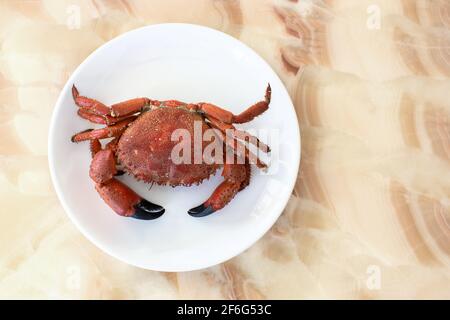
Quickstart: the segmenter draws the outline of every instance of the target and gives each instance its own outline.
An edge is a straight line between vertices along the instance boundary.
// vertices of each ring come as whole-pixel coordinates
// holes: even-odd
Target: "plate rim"
[[[268,62],[264,59],[254,50],[239,39],[219,30],[202,25],[187,23],[157,23],[133,29],[117,36],[104,43],[89,54],[75,69],[69,77],[60,92],[57,99],[52,112],[49,128],[48,139],[48,161],[51,179],[53,185],[58,199],[68,217],[82,235],[103,252],[116,259],[122,262],[139,268],[161,272],[184,272],[202,270],[225,262],[241,254],[250,248],[264,236],[277,221],[286,207],[295,185],[300,168],[301,152],[301,131],[296,111],[292,99],[283,82]],[[195,28],[203,32],[211,32],[239,45],[243,48],[253,53],[262,63],[267,65],[275,78],[280,82],[282,89],[290,102],[290,107],[296,116],[295,126],[296,136],[294,143],[298,148],[299,152],[295,154],[293,159],[294,171],[288,182],[288,190],[279,202],[282,204],[278,213],[273,215],[270,221],[261,233],[256,235],[253,240],[243,247],[233,251],[231,255],[214,262],[203,266],[196,266],[189,268],[161,268],[142,264],[127,260],[116,254],[109,248],[98,241],[79,223],[70,207],[66,202],[62,188],[58,180],[55,170],[55,160],[53,155],[56,151],[54,145],[56,121],[62,106],[64,95],[70,88],[71,84],[84,67],[100,53],[113,43],[122,39],[128,36],[132,33],[141,32],[146,29],[166,27],[184,27]]]

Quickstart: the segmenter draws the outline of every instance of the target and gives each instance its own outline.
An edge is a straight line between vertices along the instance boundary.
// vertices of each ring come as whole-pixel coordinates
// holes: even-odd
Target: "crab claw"
[[[209,205],[202,204],[200,205],[189,210],[188,209],[188,214],[194,217],[203,217],[208,215],[214,212],[215,210]]]
[[[91,150],[93,157],[90,168],[89,174],[91,178],[95,183],[95,188],[103,200],[120,216],[130,217],[142,220],[152,220],[158,218],[164,214],[165,210],[163,207],[145,200],[126,185],[113,177],[125,173],[116,169],[116,161],[113,147],[106,149],[101,149],[101,145],[98,140],[91,140]]]
[[[152,220],[158,218],[164,214],[165,210],[162,206],[149,202],[138,195],[126,185],[119,181],[113,178],[105,183],[100,184],[96,183],[96,189],[102,198],[117,214],[121,216],[134,218],[142,220]]]
[[[245,188],[249,184],[250,178],[250,164],[225,164],[222,174],[225,179],[216,189],[210,197],[210,198],[200,205],[189,210],[188,209],[188,214],[194,217],[203,217],[211,214],[221,209],[230,202],[237,193]]]
[[[163,215],[165,211],[163,207],[156,204],[150,202],[144,199],[142,199],[139,203],[134,206],[135,211],[134,212],[134,213],[131,217],[142,220],[151,220],[156,219]]]

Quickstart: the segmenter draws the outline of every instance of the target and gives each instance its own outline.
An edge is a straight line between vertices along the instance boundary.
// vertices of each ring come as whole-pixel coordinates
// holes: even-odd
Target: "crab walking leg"
[[[114,117],[120,117],[130,115],[139,112],[146,106],[150,105],[151,101],[150,99],[146,98],[137,98],[125,101],[115,104],[111,106],[111,116]]]
[[[120,136],[130,123],[136,119],[136,117],[132,117],[122,121],[114,125],[106,127],[99,129],[89,129],[76,134],[71,138],[72,142],[79,142],[89,140],[98,139],[102,139]]]
[[[245,188],[250,182],[250,164],[225,164],[222,175],[223,175],[225,180],[218,186],[208,200],[202,204],[189,210],[188,214],[194,217],[201,217],[206,216],[216,211],[221,209],[231,201],[237,193]]]
[[[72,95],[75,102],[77,106],[78,106],[84,110],[97,115],[100,116],[105,116],[109,115],[111,111],[109,107],[108,107],[102,103],[94,99],[89,98],[82,96],[80,96],[78,91],[74,84],[72,87]]]
[[[271,89],[270,84],[267,87],[264,101],[260,101],[253,105],[248,108],[237,116],[232,113],[215,105],[208,103],[199,103],[199,109],[204,112],[207,116],[211,116],[225,123],[231,124],[232,123],[243,123],[248,122],[252,120],[256,117],[264,112],[268,109],[271,99]]]
[[[78,115],[83,118],[95,123],[111,125],[123,120],[127,118],[131,115],[141,110],[143,106],[148,105],[150,100],[146,98],[138,98],[122,102],[114,105],[110,108],[99,101],[79,95],[77,88],[73,84],[72,91],[73,99],[79,107]],[[117,109],[116,113],[113,109]]]
[[[184,107],[188,108],[188,104],[180,101],[178,100],[167,100],[165,101],[152,101],[152,104],[157,106],[162,105],[166,106],[167,107],[174,107],[172,108],[180,107]]]
[[[163,207],[152,203],[142,198],[127,186],[113,177],[117,174],[114,152],[110,149],[106,149],[96,152],[91,163],[89,175],[95,183],[95,188],[101,197],[117,214],[122,216],[145,220],[151,220],[160,217],[165,211]]]
[[[252,120],[256,117],[264,112],[269,109],[268,108],[271,100],[271,89],[270,84],[267,85],[265,96],[265,100],[263,101],[258,102],[248,108],[240,114],[234,117],[233,122],[234,123],[243,123],[248,122]]]
[[[189,104],[176,100],[167,100],[165,101],[151,100],[147,98],[137,98],[118,103],[111,106],[111,115],[114,117],[123,117],[134,114],[134,113],[141,112],[144,107],[151,106],[160,107],[158,106],[171,107],[185,107],[191,110],[197,110],[198,106],[194,104]]]
[[[231,149],[236,156],[242,158],[240,159],[245,159],[246,164],[247,163],[256,165],[258,168],[265,169],[269,166],[258,158],[258,156],[251,151],[243,144],[239,141],[235,139],[226,136],[226,134],[219,130],[220,131],[214,131],[217,137],[221,140],[223,144]],[[240,151],[243,150],[243,153]]]
[[[81,109],[78,109],[77,113],[80,117],[89,121],[93,123],[100,124],[105,124],[106,126],[107,122],[105,116],[100,116],[90,112],[84,109],[80,108]]]
[[[132,117],[132,116],[113,117],[108,115],[106,116],[100,116],[90,112],[83,108],[80,108],[77,113],[80,117],[89,121],[93,123],[100,124],[109,125],[107,126],[113,125],[117,123]]]
[[[269,146],[261,141],[256,137],[250,134],[244,130],[236,129],[235,129],[231,131],[232,136],[237,139],[239,139],[251,144],[255,145],[259,149],[264,152],[267,153],[271,152],[271,150]]]
[[[244,155],[243,155],[245,158],[247,163],[254,164],[259,168],[262,169],[267,169],[268,166],[262,161],[258,158],[258,156],[251,151],[244,145],[239,141],[237,140],[230,139],[225,138],[226,140],[226,145],[230,146],[235,153],[240,156],[241,156],[238,151],[239,150],[244,150]]]
[[[97,139],[90,141],[90,148],[91,156],[94,157],[96,153],[98,153],[102,148],[100,141]]]
[[[111,116],[107,116],[105,117],[106,121],[106,124],[109,126],[113,125],[122,121],[132,118],[132,119],[136,119],[136,116],[134,115],[125,115],[127,116],[115,117]]]
[[[270,152],[270,147],[266,144],[262,142],[256,137],[243,130],[237,129],[231,124],[224,123],[210,116],[205,116],[210,122],[213,127],[220,130],[225,134],[230,133],[232,137],[238,139],[243,140],[258,147],[260,150],[266,153]]]

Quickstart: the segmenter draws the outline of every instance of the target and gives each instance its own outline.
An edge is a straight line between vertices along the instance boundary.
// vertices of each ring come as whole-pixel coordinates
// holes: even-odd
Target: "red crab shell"
[[[116,177],[120,172],[116,167],[116,162],[120,163],[124,171],[147,183],[168,184],[173,186],[197,184],[214,173],[222,164],[206,162],[202,153],[212,143],[216,144],[210,151],[215,152],[217,147],[225,149],[227,162],[230,149],[235,160],[239,157],[243,162],[232,161],[224,163],[222,175],[224,179],[206,201],[188,211],[191,216],[202,217],[221,209],[231,201],[235,195],[250,183],[250,159],[252,154],[247,143],[255,146],[264,153],[270,152],[270,148],[243,130],[235,128],[233,124],[247,123],[268,109],[271,98],[271,88],[268,84],[264,99],[252,105],[239,114],[235,114],[211,103],[185,103],[175,100],[160,101],[142,97],[117,103],[109,107],[94,99],[80,95],[76,86],[71,87],[73,98],[78,108],[78,115],[91,122],[106,125],[102,128],[85,130],[72,136],[72,142],[90,141],[92,158],[89,174],[95,184],[95,188],[104,201],[119,215],[147,220],[156,219],[166,212],[164,208],[141,197]],[[179,143],[183,143],[182,152],[186,150],[186,141],[171,139],[177,129],[184,129],[181,135],[182,139],[190,138],[191,161],[187,163],[173,162],[172,154]],[[213,128],[217,131],[211,136],[218,141],[206,141],[202,139],[205,131]],[[256,157],[255,165],[261,169],[268,166]],[[115,138],[103,147],[99,140]],[[194,161],[199,151],[202,156],[200,165]],[[245,151],[239,151],[239,146],[243,146]]]
[[[202,125],[202,137],[204,131],[210,128],[199,114],[180,108],[166,108],[162,107],[141,114],[123,133],[118,143],[117,150],[117,157],[119,162],[123,167],[125,171],[138,179],[149,183],[154,182],[158,184],[167,184],[173,186],[183,185],[188,186],[199,183],[203,180],[210,177],[220,166],[217,164],[194,164],[194,122],[199,121]],[[171,158],[171,153],[178,141],[171,141],[172,133],[177,129],[185,129],[190,133],[191,141],[191,164],[175,164]],[[202,141],[202,151],[210,142],[206,141]]]

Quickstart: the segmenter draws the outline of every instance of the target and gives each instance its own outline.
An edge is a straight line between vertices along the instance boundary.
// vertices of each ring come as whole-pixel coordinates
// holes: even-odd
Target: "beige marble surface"
[[[0,239],[0,298],[296,298],[450,298],[450,0],[235,0],[105,1],[48,0],[42,1],[0,0]],[[101,252],[83,237],[65,215],[52,188],[47,165],[47,135],[50,116],[57,96],[69,75],[88,54],[111,38],[136,27],[163,22],[187,22],[200,24],[224,31],[249,45],[270,63],[287,86],[295,105],[302,131],[302,162],[297,184],[287,207],[276,225],[254,246],[229,262],[202,271],[173,274],[148,271],[125,265]]]

